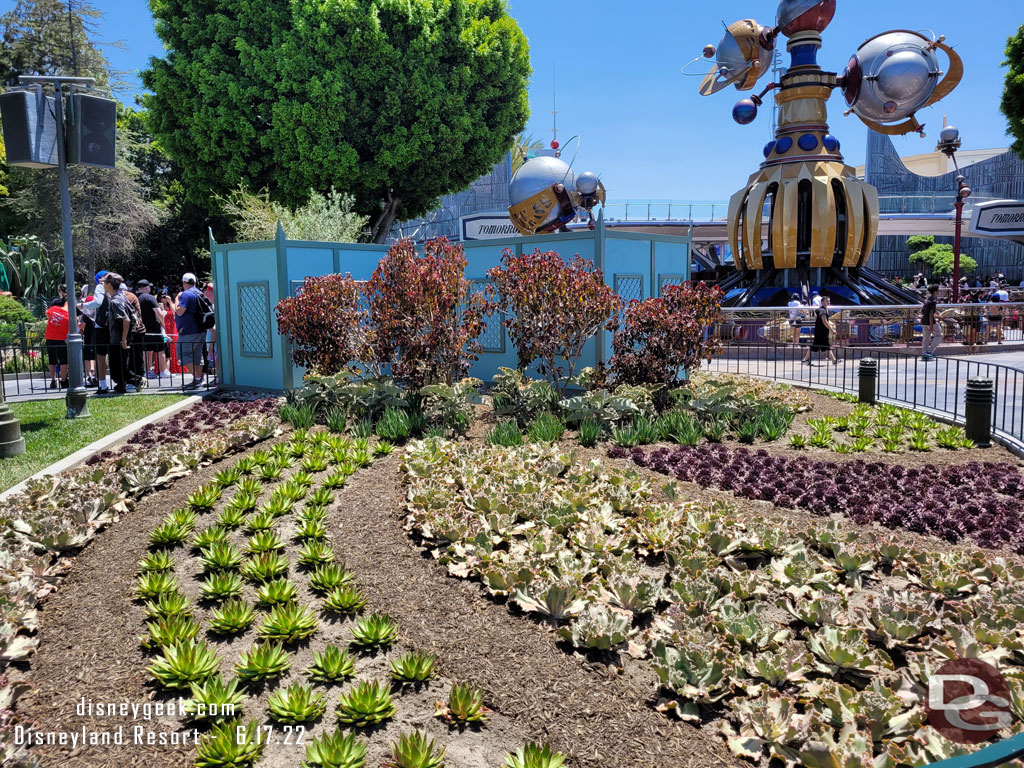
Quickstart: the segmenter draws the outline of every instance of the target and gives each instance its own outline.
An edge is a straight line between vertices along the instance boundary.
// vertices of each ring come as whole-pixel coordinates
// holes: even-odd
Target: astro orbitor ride
[[[791,63],[778,82],[769,82],[759,94],[740,100],[733,109],[733,119],[742,124],[752,123],[766,94],[773,90],[779,117],[773,140],[763,148],[764,162],[729,204],[729,239],[736,271],[722,282],[728,306],[783,306],[793,291],[808,299],[812,289],[831,294],[834,304],[894,304],[916,299],[865,267],[878,231],[878,196],[875,188],[857,178],[853,168],[845,164],[838,141],[829,130],[826,104],[835,89],[841,90],[849,111],[874,130],[895,136],[924,130],[915,113],[951,93],[964,74],[961,59],[940,37],[934,40],[918,32],[898,30],[875,35],[859,47],[841,75],[823,71],[816,61],[822,33],[836,14],[836,0],[783,0],[778,6],[776,27],[767,28],[750,19],[730,24],[719,46],[707,46],[703,55],[716,63],[700,85],[700,94],[709,95],[731,84],[739,90],[751,90],[769,70],[777,37],[786,37]],[[769,221],[766,245],[761,232],[766,209]],[[946,73],[940,71],[939,51],[949,59]]]

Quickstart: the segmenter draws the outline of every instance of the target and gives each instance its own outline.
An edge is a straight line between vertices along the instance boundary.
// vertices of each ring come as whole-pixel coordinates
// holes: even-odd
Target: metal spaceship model
[[[876,188],[856,178],[855,170],[844,162],[839,142],[828,129],[826,103],[834,89],[840,89],[851,112],[874,130],[893,135],[924,131],[914,114],[953,91],[963,74],[961,58],[940,38],[933,40],[915,31],[889,31],[868,39],[856,52],[841,75],[823,71],[816,62],[822,34],[835,15],[836,0],[783,0],[778,6],[776,27],[767,28],[747,19],[728,26],[719,47],[707,46],[703,56],[717,60],[698,90],[705,96],[732,84],[739,90],[751,90],[768,71],[777,37],[786,37],[791,63],[778,82],[771,82],[757,95],[739,101],[733,109],[733,118],[742,125],[753,122],[766,94],[774,89],[779,118],[773,140],[765,146],[762,166],[731,199],[729,207],[729,240],[737,272],[723,281],[729,305],[774,304],[781,292],[798,292],[808,299],[811,287],[842,286],[861,304],[906,303],[908,295],[865,267],[877,236],[879,206]],[[939,72],[938,50],[949,58],[948,73]],[[762,241],[762,219],[768,207],[767,248]]]
[[[512,177],[509,190],[510,198],[509,214],[513,224],[523,236],[565,230],[568,223],[586,217],[593,229],[592,209],[599,203],[605,203],[606,191],[598,176],[590,171],[575,176],[570,166],[560,158],[558,142],[552,141],[552,153],[528,159]]]

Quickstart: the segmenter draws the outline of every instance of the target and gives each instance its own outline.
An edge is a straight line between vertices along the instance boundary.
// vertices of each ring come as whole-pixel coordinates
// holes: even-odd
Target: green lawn
[[[182,394],[89,398],[88,405],[91,416],[85,419],[69,420],[65,419],[66,407],[64,399],[57,399],[12,403],[10,407],[20,420],[22,434],[26,442],[26,454],[0,460],[0,490],[5,490],[37,472],[99,439],[124,427],[133,422],[183,399]]]

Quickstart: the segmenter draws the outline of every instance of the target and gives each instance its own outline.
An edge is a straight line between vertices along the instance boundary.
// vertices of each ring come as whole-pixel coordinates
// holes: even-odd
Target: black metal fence
[[[112,392],[121,379],[128,392],[153,391],[169,392],[192,388],[193,370],[182,363],[193,360],[203,378],[195,389],[201,392],[217,389],[217,350],[215,342],[200,342],[185,344],[173,339],[169,344],[157,343],[145,345],[124,356],[123,370],[120,361],[120,353],[85,347],[85,374],[89,392],[103,394],[103,389]],[[61,396],[66,390],[68,373],[66,345],[36,341],[32,343],[14,343],[0,344],[0,383],[8,400]],[[101,360],[104,377],[100,382]],[[141,378],[145,383],[141,386],[135,385]]]
[[[792,344],[779,345],[746,345],[729,347],[705,366],[706,370],[760,377],[801,386],[857,393],[859,385],[858,367],[861,360],[872,359],[878,362],[877,399],[931,413],[954,422],[964,421],[964,398],[968,379],[980,377],[993,380],[995,396],[992,417],[993,434],[1018,453],[1024,452],[1024,371],[1007,366],[952,357],[941,357],[928,361],[917,355],[890,349],[848,347],[835,349],[836,363],[832,364],[824,353],[812,353],[810,365],[802,361],[810,347]]]

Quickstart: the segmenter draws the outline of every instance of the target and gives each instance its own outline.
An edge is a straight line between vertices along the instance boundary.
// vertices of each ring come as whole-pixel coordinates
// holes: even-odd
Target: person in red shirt
[[[45,340],[50,378],[49,389],[57,389],[56,368],[60,364],[62,377],[60,386],[65,389],[68,385],[68,365],[67,338],[69,331],[69,315],[66,303],[66,299],[62,297],[54,300],[46,311],[47,323],[45,333]]]

